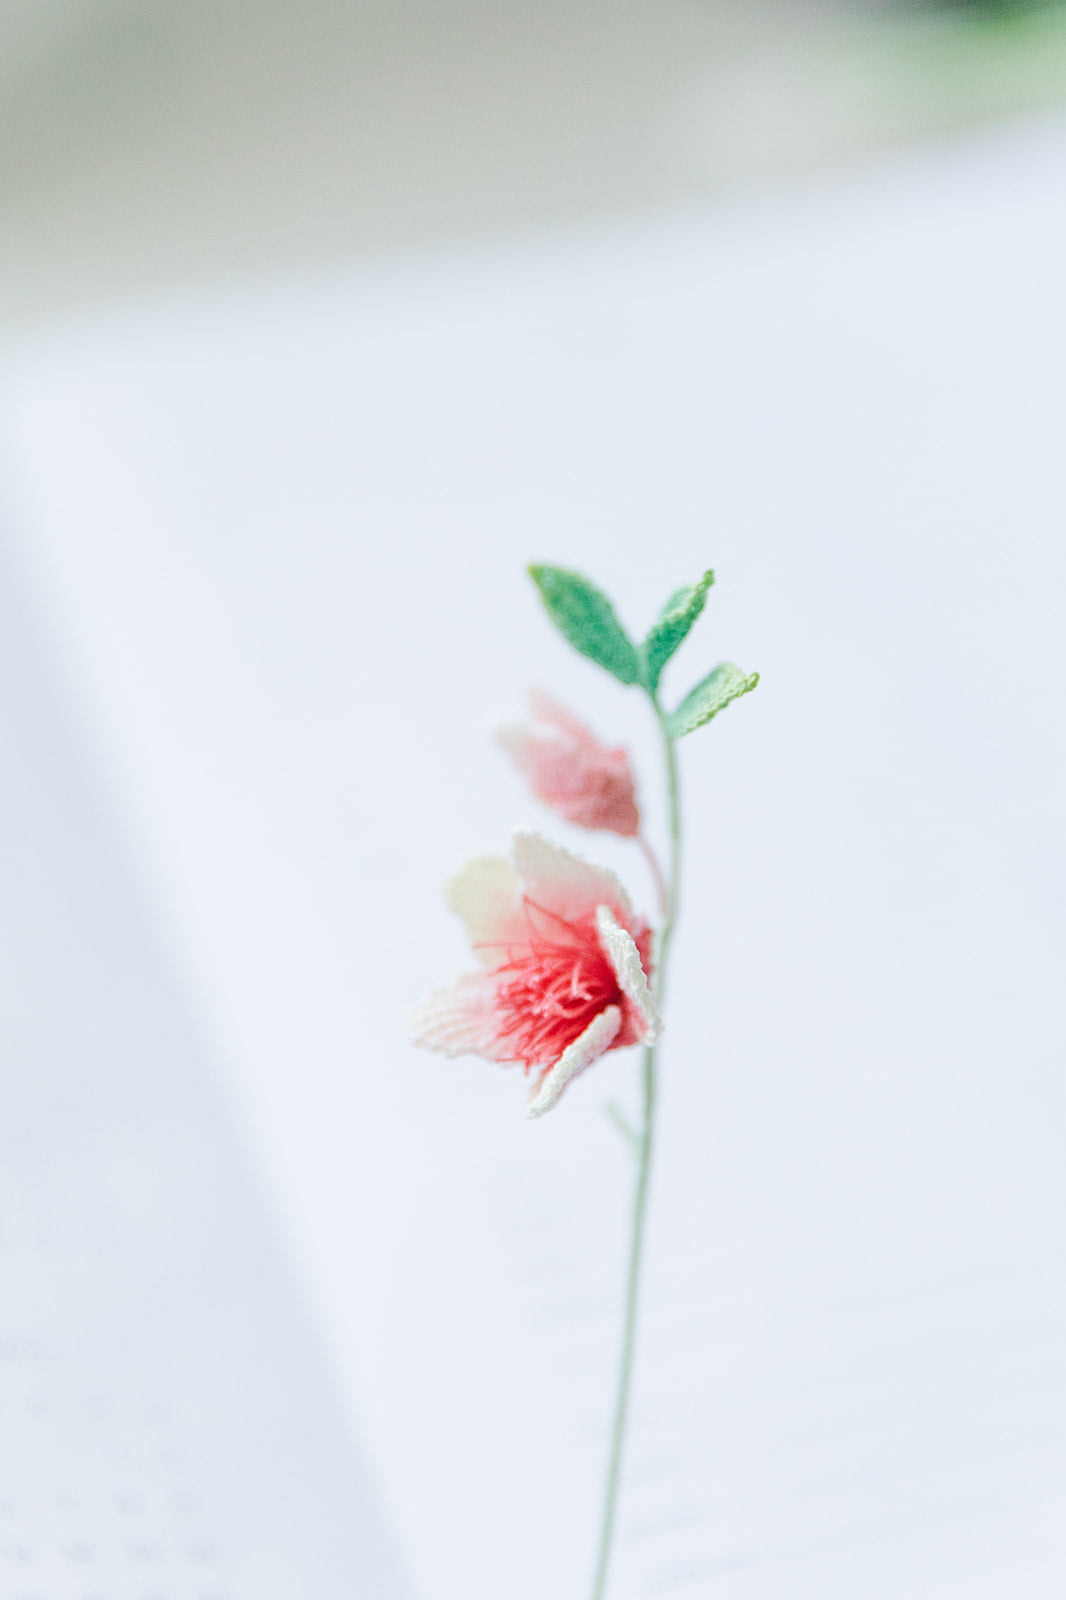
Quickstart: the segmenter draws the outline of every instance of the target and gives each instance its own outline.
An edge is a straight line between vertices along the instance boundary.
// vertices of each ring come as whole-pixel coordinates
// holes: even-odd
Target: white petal
[[[538,903],[564,917],[586,915],[600,904],[606,903],[626,921],[632,920],[633,912],[627,893],[615,875],[607,869],[593,864],[552,842],[533,830],[519,829],[514,833],[513,850],[514,865],[523,884]]]
[[[495,982],[489,974],[477,973],[461,977],[451,984],[427,993],[417,1006],[412,1019],[412,1040],[417,1045],[452,1058],[468,1053],[496,1060],[497,1021],[494,1008]]]
[[[463,921],[469,940],[483,966],[491,970],[507,958],[506,941],[521,935],[524,927],[521,911],[519,878],[509,862],[502,857],[483,857],[470,860],[445,887],[447,904]]]
[[[652,1044],[661,1031],[661,1018],[658,1006],[649,986],[635,941],[626,929],[620,926],[607,905],[597,907],[596,920],[600,943],[612,966],[620,987],[644,1022],[643,1042]]]
[[[560,1058],[535,1085],[526,1106],[525,1115],[530,1118],[539,1117],[553,1107],[569,1082],[603,1055],[610,1046],[622,1026],[622,1013],[618,1006],[609,1006],[598,1014],[580,1036],[568,1046]]]

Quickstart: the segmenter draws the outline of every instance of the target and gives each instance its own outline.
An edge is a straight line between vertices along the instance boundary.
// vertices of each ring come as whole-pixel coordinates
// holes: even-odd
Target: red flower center
[[[630,1015],[629,1005],[610,963],[599,942],[593,913],[572,922],[522,897],[529,933],[528,940],[509,948],[507,961],[496,969],[496,1008],[500,1040],[511,1060],[522,1061],[527,1069],[552,1065],[606,1007],[614,1004],[622,1010],[623,1023],[613,1047],[634,1043],[637,1037]],[[650,943],[650,930],[641,926],[634,935],[647,972]]]

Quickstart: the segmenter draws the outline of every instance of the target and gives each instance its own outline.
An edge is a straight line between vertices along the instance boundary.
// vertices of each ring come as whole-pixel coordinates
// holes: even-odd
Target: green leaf
[[[636,650],[617,618],[610,602],[591,582],[579,574],[552,566],[533,565],[529,569],[550,617],[556,626],[578,651],[610,672],[624,684],[631,685],[640,682],[640,664]]]
[[[678,738],[693,731],[708,722],[733,701],[754,689],[759,681],[759,673],[747,675],[732,663],[726,662],[716,667],[712,672],[691,690],[678,707],[667,719],[667,726],[671,737]]]
[[[643,682],[652,695],[656,693],[663,668],[684,640],[704,607],[707,592],[714,581],[714,573],[708,569],[697,583],[683,586],[671,595],[658,618],[640,647],[640,659]]]

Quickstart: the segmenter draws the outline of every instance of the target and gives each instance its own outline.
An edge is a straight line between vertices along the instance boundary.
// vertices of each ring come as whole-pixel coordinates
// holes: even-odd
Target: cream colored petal
[[[564,917],[586,915],[600,904],[606,903],[627,922],[634,916],[627,893],[612,871],[587,861],[529,829],[518,829],[513,836],[513,862],[524,888],[536,902]]]
[[[507,941],[521,936],[524,931],[524,922],[521,911],[519,878],[511,864],[502,857],[480,857],[468,862],[445,887],[447,905],[462,919],[469,940],[481,964],[490,971],[507,959]]]
[[[411,1036],[414,1044],[452,1058],[470,1053],[492,1060],[498,1060],[497,1021],[495,1009],[495,982],[488,973],[477,973],[462,976],[451,984],[432,991],[423,997],[416,1008],[412,1020]]]
[[[602,1056],[610,1046],[622,1026],[622,1012],[618,1006],[609,1006],[598,1014],[580,1036],[565,1050],[560,1058],[535,1085],[526,1104],[525,1115],[530,1118],[539,1117],[552,1108],[569,1082]]]
[[[533,737],[527,725],[516,720],[502,720],[495,723],[491,729],[492,738],[503,749],[521,766],[528,756]]]
[[[620,926],[608,906],[602,905],[597,908],[596,921],[600,943],[612,966],[620,987],[644,1024],[643,1043],[653,1043],[661,1031],[661,1016],[657,1004],[649,986],[635,941],[626,929]]]

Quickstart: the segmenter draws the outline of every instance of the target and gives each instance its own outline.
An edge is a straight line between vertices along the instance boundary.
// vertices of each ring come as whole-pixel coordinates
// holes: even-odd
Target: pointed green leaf
[[[730,703],[754,689],[759,681],[759,673],[745,674],[732,663],[725,662],[719,665],[688,694],[667,721],[668,730],[673,738],[678,738],[693,731],[708,722]]]
[[[658,618],[639,649],[643,682],[652,694],[656,693],[663,668],[685,638],[704,607],[707,591],[714,582],[714,573],[708,569],[697,583],[683,586],[671,595]]]
[[[560,631],[577,650],[610,672],[624,684],[629,685],[640,682],[640,665],[636,650],[617,618],[610,602],[591,582],[579,574],[552,566],[534,565],[529,568],[550,617]]]

